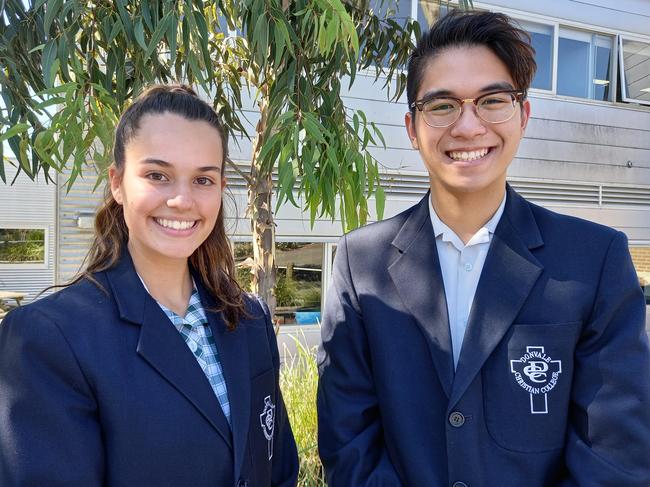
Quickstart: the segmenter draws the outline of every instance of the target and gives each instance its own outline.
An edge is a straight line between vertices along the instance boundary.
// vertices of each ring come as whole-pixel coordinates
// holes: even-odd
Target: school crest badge
[[[530,394],[530,402],[531,414],[548,414],[548,394],[556,385],[562,370],[562,365],[561,360],[554,360],[546,354],[544,346],[526,346],[526,353],[516,360],[510,360],[510,372],[514,375],[515,382]]]
[[[266,396],[264,400],[264,408],[260,416],[260,422],[263,432],[268,444],[268,457],[270,461],[273,454],[273,441],[275,421],[275,406],[272,402],[270,396]]]

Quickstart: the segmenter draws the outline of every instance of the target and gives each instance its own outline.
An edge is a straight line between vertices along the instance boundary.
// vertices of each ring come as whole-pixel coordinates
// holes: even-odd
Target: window
[[[533,88],[541,89],[549,91],[553,89],[553,61],[554,39],[554,26],[524,21],[520,21],[520,26],[531,35],[531,43],[535,51],[535,58],[537,65],[537,70],[531,86]]]
[[[323,281],[323,267],[325,247],[325,243],[301,242],[276,242],[276,263],[278,270],[276,285],[276,307],[274,321],[284,325],[308,325],[320,323],[321,318],[321,308]],[[240,284],[246,290],[250,289],[251,276],[250,271],[253,253],[252,244],[248,242],[235,242],[234,251],[237,273],[237,279]]]
[[[643,104],[650,105],[650,43],[631,40],[619,36],[619,44],[621,75],[621,88],[623,101],[637,102]]]
[[[16,264],[20,265],[27,264],[45,264],[46,248],[45,242],[46,240],[44,228],[0,228],[0,264]]]
[[[559,35],[558,54],[557,94],[605,101],[610,100],[611,65],[613,41],[611,37],[584,31],[580,31],[561,27]]]
[[[520,20],[519,24],[531,35],[531,42],[536,52],[537,72],[530,87],[549,91],[556,94],[601,101],[612,101],[616,99],[615,78],[615,47],[614,36],[591,31],[578,29],[551,23],[544,23]],[[630,41],[621,41],[629,44],[626,56],[629,60],[630,72],[628,87],[628,92],[635,92],[634,99],[628,99],[624,101],[637,101],[645,99],[650,105],[650,44]],[[636,66],[635,72],[631,66]],[[645,70],[645,74],[638,73]]]

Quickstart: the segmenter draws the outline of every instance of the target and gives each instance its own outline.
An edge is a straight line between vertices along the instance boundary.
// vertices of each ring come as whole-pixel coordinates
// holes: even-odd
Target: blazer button
[[[449,418],[449,422],[453,427],[457,428],[462,427],[465,421],[465,418],[463,414],[457,411],[455,411],[450,414]],[[462,487],[462,485],[455,486],[455,484],[453,485],[456,487]]]
[[[469,487],[466,483],[459,481],[453,483],[452,487]]]
[[[239,480],[237,483],[237,487],[248,487],[249,485],[247,481],[248,480],[240,479]]]

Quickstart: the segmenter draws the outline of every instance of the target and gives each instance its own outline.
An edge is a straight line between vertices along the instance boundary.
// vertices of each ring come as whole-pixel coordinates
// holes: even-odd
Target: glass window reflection
[[[558,67],[557,94],[606,101],[610,99],[612,37],[569,29],[561,27],[558,48]]]
[[[537,71],[530,87],[547,90],[552,90],[553,43],[554,41],[554,30],[553,26],[524,21],[520,21],[520,26],[531,35],[531,43],[535,51],[535,60],[537,64]]]
[[[322,272],[324,249],[324,243],[294,242],[276,242],[276,263],[277,267],[276,290],[276,308],[274,318],[274,322],[284,325],[308,325],[320,323],[321,317],[322,285]],[[244,289],[249,291],[252,277],[251,273],[253,253],[252,242],[236,242],[234,246],[237,280]]]
[[[623,85],[624,93],[623,97],[628,101],[634,100],[646,104],[650,104],[650,43],[630,40],[626,39],[621,39],[621,67],[624,81]]]

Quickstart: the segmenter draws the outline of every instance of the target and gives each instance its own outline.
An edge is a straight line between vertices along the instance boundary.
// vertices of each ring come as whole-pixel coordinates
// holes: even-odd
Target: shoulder
[[[265,325],[266,321],[270,321],[270,313],[267,303],[259,296],[253,293],[243,292],[242,297],[244,302],[244,306],[247,316],[246,322],[250,324]]]
[[[625,240],[625,235],[621,232],[613,228],[585,219],[556,212],[527,201],[545,242],[550,244],[554,241],[569,243],[575,246],[579,246],[586,245],[590,247],[597,246],[603,246],[607,247],[617,238]]]
[[[14,312],[18,312],[22,315],[34,318],[39,316],[48,317],[56,321],[57,318],[64,317],[72,319],[78,316],[86,316],[97,313],[97,308],[105,305],[112,300],[108,288],[102,289],[96,284],[83,277],[81,280],[25,305],[15,309]]]
[[[61,334],[73,334],[77,328],[85,326],[89,323],[97,324],[113,315],[112,297],[107,290],[103,290],[95,283],[83,278],[78,282],[32,302],[14,309],[6,316],[0,328],[11,326],[15,328],[14,332],[25,333],[44,333],[47,329],[52,330],[56,329]]]
[[[354,249],[362,245],[365,250],[369,245],[374,250],[390,246],[392,241],[406,222],[417,209],[422,202],[419,202],[394,216],[383,220],[374,222],[354,230],[348,233],[341,238],[340,243],[345,243],[349,249]]]

